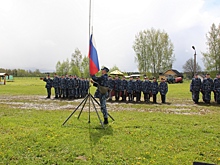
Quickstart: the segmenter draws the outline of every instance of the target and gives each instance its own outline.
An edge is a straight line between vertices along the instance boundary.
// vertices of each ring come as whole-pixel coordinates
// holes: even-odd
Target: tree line
[[[8,69],[0,68],[0,73],[6,73],[10,75],[13,75],[15,77],[43,77],[45,74],[39,71],[41,70],[37,69],[35,71],[20,69]]]

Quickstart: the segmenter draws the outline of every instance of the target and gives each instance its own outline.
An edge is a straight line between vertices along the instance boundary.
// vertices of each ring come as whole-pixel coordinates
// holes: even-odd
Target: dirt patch
[[[45,96],[24,96],[20,95],[22,96],[0,96],[0,104],[4,104],[16,109],[18,108],[21,109],[25,109],[46,110],[73,110],[84,100],[82,99],[69,100],[57,99],[46,99]],[[176,114],[195,115],[193,114],[201,115],[206,114],[211,112],[209,110],[205,108],[201,109],[199,106],[189,102],[181,104],[180,103],[174,104],[170,103],[166,104],[147,104],[146,108],[143,103],[141,103],[142,105],[134,103],[108,102],[107,103],[107,107],[109,111],[129,111],[150,112],[160,112]],[[89,109],[89,102],[88,99],[83,109],[84,111],[88,111]],[[92,103],[90,103],[90,111],[95,111],[95,110]],[[100,109],[98,105],[96,103],[96,107],[98,110]],[[83,104],[79,107],[80,111],[83,105]]]

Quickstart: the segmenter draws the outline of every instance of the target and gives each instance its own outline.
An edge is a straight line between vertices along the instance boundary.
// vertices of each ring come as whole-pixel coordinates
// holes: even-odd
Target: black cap
[[[106,70],[104,71],[109,72],[109,69],[106,67],[104,67],[100,70]]]

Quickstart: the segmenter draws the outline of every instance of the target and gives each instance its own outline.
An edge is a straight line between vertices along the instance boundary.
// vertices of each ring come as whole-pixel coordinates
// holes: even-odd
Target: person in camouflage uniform
[[[95,75],[91,75],[92,80],[94,81],[101,86],[106,87],[108,87],[108,77],[107,72],[108,74],[109,70],[107,67],[105,67],[101,69],[102,73],[102,76],[100,77],[96,77]],[[99,96],[100,104],[102,113],[103,113],[104,120],[104,124],[108,124],[108,112],[106,106],[106,99],[108,96],[108,92],[104,93],[101,93],[100,91]]]
[[[55,72],[53,81],[53,85],[55,92],[55,99],[58,99],[59,94],[59,90],[60,80],[56,73]]]
[[[80,77],[78,79],[78,98],[81,98],[82,96],[82,81]]]
[[[59,80],[59,84],[58,88],[59,98],[61,98],[61,76],[58,76]]]
[[[195,75],[191,82],[190,87],[190,91],[192,94],[192,98],[196,105],[197,103],[198,105],[200,91],[201,89],[201,84],[202,86],[201,80],[202,79],[198,78],[198,74],[195,74]]]
[[[79,83],[78,79],[76,75],[75,74],[73,79],[74,81],[74,98],[78,98],[79,96]]]
[[[213,81],[210,77],[210,74],[206,74],[206,78],[204,79],[202,83],[201,90],[203,94],[203,99],[205,103],[210,104],[211,96],[211,92],[213,91],[214,85]]]
[[[144,95],[144,101],[148,103],[150,102],[150,98],[151,88],[151,83],[148,78],[148,77],[143,78],[145,79],[142,83],[142,91]]]
[[[66,92],[67,80],[64,76],[63,74],[60,80],[60,85],[61,93],[61,97],[64,98],[66,97]]]
[[[133,102],[133,97],[134,99],[133,95],[135,86],[133,79],[133,78],[134,77],[130,76],[130,80],[128,81],[127,86],[128,100],[129,102]]]
[[[128,83],[126,79],[125,81],[125,76],[123,76],[121,82],[120,88],[122,100],[120,101],[126,101],[126,93],[127,95],[126,91],[127,87],[127,83]]]
[[[65,78],[66,82],[66,98],[70,97],[69,96],[68,82],[69,78],[68,74],[67,73]]]
[[[159,89],[158,83],[156,77],[155,78],[154,76],[153,81],[151,84],[151,88],[153,99],[153,103],[155,103],[156,105],[157,101],[157,96]]]
[[[166,95],[168,91],[168,87],[167,83],[166,83],[164,78],[162,78],[160,83],[159,86],[159,90],[161,97],[161,99],[162,103],[166,103]]]
[[[86,88],[85,86],[86,95],[87,95],[89,91],[90,85],[89,79],[87,77],[86,82]]]
[[[120,93],[120,89],[121,81],[119,77],[118,76],[117,74],[115,77],[114,83],[115,82],[114,90],[115,96],[115,101],[119,101]]]
[[[142,85],[142,80],[141,82],[140,77],[137,77],[137,80],[135,82],[135,90],[136,98],[136,102],[140,102],[141,97]]]
[[[71,74],[70,77],[67,82],[68,89],[68,93],[69,95],[68,94],[69,99],[73,99],[74,97],[74,82],[73,77]]]
[[[214,91],[216,94],[216,101],[219,105],[220,103],[220,72],[217,76],[217,79],[215,79],[214,84]]]
[[[86,87],[86,83],[84,78],[82,76],[81,81],[81,98],[84,98],[86,95],[86,90],[85,92]]]
[[[216,92],[213,88],[214,97],[214,101],[217,102],[216,97]],[[216,76],[213,81],[214,85],[216,83],[214,82],[218,80],[218,74],[216,74]]]
[[[109,99],[107,100],[112,101],[112,92],[114,88],[115,84],[115,82],[112,78],[110,75],[108,79],[109,95]]]
[[[49,99],[51,96],[51,89],[53,85],[53,80],[51,79],[49,73],[46,79],[46,77],[42,80],[45,82],[46,82],[45,88],[47,89],[47,95],[49,96],[45,97]]]

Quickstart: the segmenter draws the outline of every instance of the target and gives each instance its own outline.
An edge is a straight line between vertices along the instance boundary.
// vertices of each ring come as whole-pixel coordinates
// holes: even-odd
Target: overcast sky
[[[91,24],[93,25],[93,32],[97,48],[100,66],[104,65],[110,68],[116,65],[122,71],[137,71],[137,63],[135,63],[135,53],[132,48],[136,34],[141,31],[152,28],[163,30],[168,34],[174,46],[175,62],[172,68],[182,71],[182,66],[188,59],[193,57],[194,52],[192,48],[192,44],[196,47],[197,53],[197,60],[203,68],[202,56],[201,53],[207,51],[206,40],[206,36],[213,22],[218,26],[220,22],[220,0],[92,0]],[[56,62],[71,59],[71,55],[77,47],[81,51],[83,55],[87,55],[89,42],[89,0],[0,0],[0,68],[13,69],[39,69],[42,71],[55,71]]]

